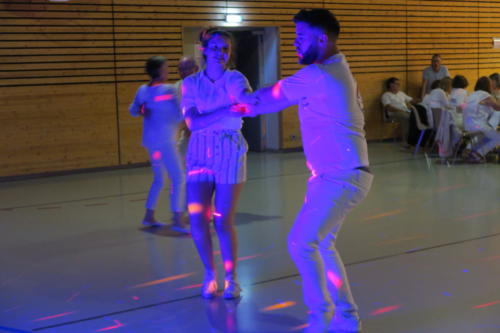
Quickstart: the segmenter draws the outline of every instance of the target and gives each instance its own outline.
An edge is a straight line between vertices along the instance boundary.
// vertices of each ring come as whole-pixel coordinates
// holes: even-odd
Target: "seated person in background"
[[[452,88],[450,96],[450,102],[454,108],[451,110],[453,119],[455,124],[458,128],[463,129],[463,113],[462,113],[466,98],[468,94],[467,90],[465,89],[468,85],[468,81],[464,76],[460,75],[456,75],[452,81]]]
[[[468,81],[467,80],[464,76],[460,75],[457,75],[453,78],[452,83],[452,88],[450,96],[450,102],[451,102],[453,106],[458,107],[462,105],[465,101],[468,94],[467,90],[465,89],[468,85]]]
[[[492,96],[498,101],[496,102],[500,102],[500,74],[498,73],[494,73],[489,76],[489,77],[492,83]]]
[[[481,132],[483,136],[482,140],[473,146],[469,158],[472,162],[480,162],[484,161],[484,156],[491,150],[500,144],[500,133],[496,129],[498,122],[492,126],[490,119],[496,112],[500,111],[500,106],[491,95],[492,89],[492,83],[488,77],[484,76],[479,78],[475,86],[475,91],[466,98],[466,105],[464,109],[464,126],[467,131],[474,132]]]
[[[449,97],[450,92],[451,94],[451,86],[452,80],[448,77],[441,79],[438,83],[438,87],[432,90],[431,91],[428,96],[425,97],[423,102],[432,110],[433,127],[436,129],[439,125],[442,110],[448,109],[452,109],[453,107],[450,102]]]
[[[422,98],[432,90],[431,86],[434,81],[443,79],[450,76],[449,72],[446,66],[441,65],[441,56],[438,54],[434,54],[431,59],[431,66],[425,68],[423,72],[421,98]]]
[[[429,93],[426,93],[423,98],[422,101],[423,104],[425,104],[430,107],[429,105],[430,91],[431,93],[434,89],[438,89],[439,87],[440,80],[436,80],[431,84]]]
[[[388,118],[397,120],[400,122],[402,130],[402,143],[406,148],[409,128],[409,121],[411,110],[411,104],[412,98],[400,90],[400,79],[391,76],[386,82],[386,92],[381,96],[381,101]]]

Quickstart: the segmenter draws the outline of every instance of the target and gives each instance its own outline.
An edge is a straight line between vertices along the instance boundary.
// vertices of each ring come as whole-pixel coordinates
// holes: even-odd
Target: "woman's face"
[[[232,49],[231,41],[227,38],[220,35],[216,35],[210,39],[207,44],[206,48],[204,49],[204,53],[206,60],[207,65],[213,65],[217,64],[226,66],[230,58]]]
[[[493,80],[489,79],[488,80],[488,86],[490,93],[494,92],[495,90],[495,83],[494,85]]]
[[[492,91],[499,89],[500,87],[497,85],[495,80],[490,79]]]

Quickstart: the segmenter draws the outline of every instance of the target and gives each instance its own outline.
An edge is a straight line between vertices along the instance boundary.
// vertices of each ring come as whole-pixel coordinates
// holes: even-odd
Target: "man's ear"
[[[329,39],[328,35],[326,33],[323,33],[319,34],[318,38],[318,42],[321,44],[326,45],[328,43]]]

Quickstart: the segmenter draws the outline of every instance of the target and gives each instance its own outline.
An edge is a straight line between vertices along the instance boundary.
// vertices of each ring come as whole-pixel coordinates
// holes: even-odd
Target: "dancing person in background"
[[[176,90],[174,86],[166,83],[168,76],[168,66],[166,58],[159,56],[155,56],[148,59],[145,66],[146,71],[150,78],[150,82],[139,87],[129,110],[132,116],[143,116],[143,129],[142,144],[148,152],[153,172],[153,179],[145,205],[146,209],[142,224],[149,227],[157,227],[165,225],[155,219],[155,210],[160,192],[164,186],[164,174],[166,170],[170,181],[170,207],[172,214],[172,229],[182,233],[188,233],[183,217],[185,210],[185,189],[184,174],[176,142],[176,137],[179,124],[183,121],[178,103]]]
[[[178,67],[178,71],[180,78],[175,84],[176,89],[179,103],[181,102],[182,98],[182,83],[185,78],[197,72],[198,72],[199,68],[194,57],[190,56],[184,56],[179,60]],[[190,136],[190,132],[183,120],[180,124],[178,134],[177,136],[178,140],[178,145],[182,158],[184,159],[187,149],[187,145]]]

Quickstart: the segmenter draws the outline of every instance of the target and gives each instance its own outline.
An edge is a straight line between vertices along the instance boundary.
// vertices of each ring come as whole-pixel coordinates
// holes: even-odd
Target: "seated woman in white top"
[[[494,73],[489,76],[489,77],[492,83],[492,96],[498,101],[500,101],[500,74],[498,73]]]
[[[441,117],[442,110],[448,109],[452,109],[453,107],[449,99],[449,95],[451,92],[451,84],[452,80],[449,77],[439,80],[438,84],[438,88],[433,89],[428,95],[426,95],[423,102],[432,110],[432,116],[434,128],[438,128]]]
[[[491,150],[500,144],[500,134],[489,122],[491,116],[496,112],[500,111],[500,106],[491,95],[492,84],[489,78],[485,76],[479,78],[475,86],[475,91],[466,100],[466,106],[464,110],[464,126],[467,131],[474,132],[481,132],[484,136],[481,142],[475,144],[472,150],[471,157],[474,160],[478,162],[484,160],[484,156]]]
[[[450,96],[450,102],[454,108],[451,110],[454,122],[457,127],[463,129],[463,109],[468,93],[466,89],[465,89],[468,85],[468,81],[464,76],[460,75],[456,75],[453,79],[452,84],[452,88]]]
[[[422,99],[422,103],[428,106],[429,106],[430,91],[431,93],[433,89],[438,89],[439,87],[440,80],[436,80],[430,85],[430,89],[429,93],[425,94],[423,98]]]
[[[382,95],[381,100],[382,104],[387,115],[387,117],[395,119],[401,123],[402,133],[402,139],[403,145],[406,145],[409,131],[409,121],[411,110],[411,104],[412,98],[400,90],[400,79],[391,76],[386,82],[386,87],[387,91]]]

